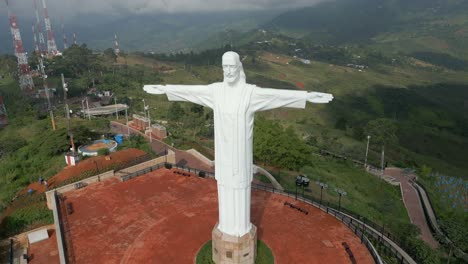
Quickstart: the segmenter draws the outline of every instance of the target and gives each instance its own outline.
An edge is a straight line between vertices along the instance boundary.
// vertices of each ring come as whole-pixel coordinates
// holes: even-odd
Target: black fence
[[[136,172],[127,174],[128,175],[121,176],[121,181],[126,181],[131,179],[148,173],[159,169],[163,167],[167,169],[171,169],[172,168],[181,170],[197,175],[202,178],[207,177],[214,178],[214,174],[210,172],[195,169],[170,163],[162,163],[155,165]]]
[[[8,263],[13,264],[14,262],[14,249],[15,243],[14,239],[10,239],[10,243],[8,251],[9,251],[8,254]]]
[[[137,165],[144,162],[148,161],[152,158],[149,154],[145,154],[129,161],[117,164],[112,168],[116,171],[120,170]],[[106,171],[102,171],[100,172],[104,172]]]
[[[56,201],[56,208],[59,220],[59,225],[64,252],[65,259],[67,264],[70,263],[75,263],[75,257],[73,249],[69,226],[68,221],[68,214],[71,213],[66,204],[66,197],[62,194],[54,192],[54,197]]]

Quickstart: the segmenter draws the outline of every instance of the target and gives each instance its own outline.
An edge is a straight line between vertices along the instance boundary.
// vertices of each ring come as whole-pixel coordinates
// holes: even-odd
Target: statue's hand
[[[328,93],[313,92],[309,92],[308,95],[307,101],[314,103],[327,103],[333,100],[333,95]]]
[[[143,90],[148,93],[153,94],[157,94],[157,95],[161,94],[165,94],[165,86],[163,85],[144,85]]]

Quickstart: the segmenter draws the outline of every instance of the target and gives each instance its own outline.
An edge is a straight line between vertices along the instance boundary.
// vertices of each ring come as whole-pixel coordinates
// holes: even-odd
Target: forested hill
[[[265,29],[291,36],[304,38],[318,43],[339,45],[340,44],[363,43],[374,44],[397,48],[412,52],[420,50],[449,53],[462,53],[464,58],[468,57],[466,47],[468,36],[468,1],[462,0],[352,0],[345,1],[337,0],[332,2],[327,2],[314,6],[286,12],[280,15],[265,25]]]

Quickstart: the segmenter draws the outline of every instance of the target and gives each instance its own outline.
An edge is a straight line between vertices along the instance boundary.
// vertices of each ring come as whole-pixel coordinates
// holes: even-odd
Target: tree
[[[254,132],[254,158],[259,161],[284,168],[289,169],[294,169],[296,170],[304,166],[310,153],[310,148],[298,137],[293,128],[290,127],[285,130],[279,123],[261,118],[258,118],[255,123]]]
[[[103,51],[105,52],[103,53],[105,58],[112,61],[112,62],[116,62],[117,56],[112,48],[109,48]]]
[[[383,118],[379,118],[381,119],[377,119],[369,121],[365,129],[367,135],[371,136],[373,142],[377,144],[382,146],[382,161],[381,167],[384,167],[383,161],[383,156],[386,146],[398,143],[398,138],[396,134],[398,128],[395,121],[389,119]]]
[[[177,122],[181,120],[185,113],[184,109],[181,107],[180,103],[176,102],[172,103],[171,104],[168,111],[168,119],[171,121]]]

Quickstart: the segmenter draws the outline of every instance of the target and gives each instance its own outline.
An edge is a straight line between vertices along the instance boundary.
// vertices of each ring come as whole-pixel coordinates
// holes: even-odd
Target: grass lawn
[[[346,209],[365,217],[381,225],[384,224],[397,233],[398,229],[401,224],[405,225],[410,223],[407,212],[402,200],[399,187],[391,185],[364,171],[361,167],[357,167],[352,163],[348,161],[341,161],[315,154],[311,158],[309,165],[303,168],[300,172],[280,171],[280,176],[278,177],[278,170],[273,171],[275,176],[286,190],[295,194],[296,189],[295,182],[295,176],[300,173],[308,176],[310,180],[310,185],[304,191],[305,196],[320,199],[321,188],[315,181],[319,181],[328,185],[328,188],[322,190],[323,204],[328,202],[338,205],[339,201],[339,195],[335,189],[341,189],[347,192],[347,196],[342,196],[341,201],[341,206]],[[302,194],[302,189],[298,189],[299,196]]]

